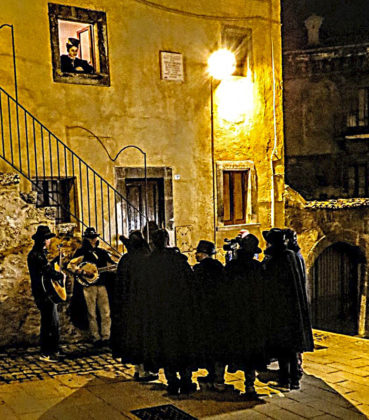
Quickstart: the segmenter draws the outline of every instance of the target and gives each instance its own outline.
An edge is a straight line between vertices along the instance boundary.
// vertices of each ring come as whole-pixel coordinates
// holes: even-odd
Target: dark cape
[[[240,249],[237,253],[237,259],[231,260],[226,266],[228,293],[228,299],[230,303],[229,316],[229,336],[228,343],[229,361],[233,367],[239,367],[264,368],[266,363],[266,356],[265,351],[267,330],[266,327],[266,314],[264,288],[264,281],[261,263],[253,258],[253,254],[247,253]]]
[[[111,342],[112,352],[114,357],[121,357],[124,363],[141,364],[144,360],[144,334],[146,330],[145,326],[147,322],[147,308],[146,304],[147,294],[147,284],[144,267],[147,263],[147,254],[150,252],[144,248],[132,250],[123,255],[118,264],[117,273],[113,286],[111,313],[112,319]]]
[[[63,72],[76,73],[88,73],[90,74],[94,72],[94,68],[85,60],[80,59],[76,57],[73,61],[68,55],[61,55],[60,59],[61,61],[61,71]],[[80,67],[84,70],[75,70],[79,67]]]
[[[314,347],[311,325],[307,301],[306,290],[299,262],[294,252],[281,246],[278,247],[272,246],[263,252],[269,257],[264,261],[267,292],[267,310],[269,311],[268,324],[268,352],[271,357],[278,357],[288,352],[296,352],[313,351]]]
[[[161,367],[165,367],[177,370],[188,367],[193,363],[194,317],[194,309],[192,292],[193,274],[185,256],[178,251],[170,248],[155,249],[150,256],[146,268],[146,302],[147,316],[144,334],[145,342],[143,348],[145,366],[157,369]]]
[[[195,287],[192,294],[196,297],[197,306],[196,317],[197,317],[195,325],[196,329],[196,340],[197,363],[202,367],[206,367],[209,362],[217,362],[225,361],[226,337],[224,333],[227,326],[227,311],[226,306],[227,302],[224,295],[225,279],[224,267],[219,261],[211,258],[205,258],[193,267],[195,278]]]

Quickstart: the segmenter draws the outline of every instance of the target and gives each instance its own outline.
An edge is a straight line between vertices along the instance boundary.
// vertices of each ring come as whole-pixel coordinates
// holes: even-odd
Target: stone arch
[[[335,245],[342,244],[346,246],[347,250],[351,248],[352,252],[354,253],[360,268],[357,280],[359,293],[358,298],[358,335],[365,335],[366,331],[366,321],[368,310],[367,311],[368,283],[367,256],[365,246],[363,247],[358,233],[347,229],[336,232],[330,232],[323,236],[313,245],[308,253],[306,260],[307,272],[307,288],[309,297],[309,301],[312,297],[312,286],[311,279],[313,274],[312,270],[319,256],[320,256],[329,248]]]

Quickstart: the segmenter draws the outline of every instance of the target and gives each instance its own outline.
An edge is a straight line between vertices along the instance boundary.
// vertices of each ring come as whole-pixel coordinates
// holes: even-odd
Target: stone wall
[[[33,244],[31,237],[35,232],[39,224],[47,224],[54,231],[53,215],[49,208],[39,209],[33,204],[24,200],[31,201],[29,195],[19,193],[19,175],[0,173],[0,347],[38,345],[40,319],[38,310],[32,298],[30,280],[27,265],[27,255]],[[85,339],[86,335],[73,327],[67,314],[68,304],[62,304],[59,308],[60,314],[61,340],[65,342],[73,342]],[[51,254],[57,253],[57,245],[60,241],[69,250],[68,255],[76,248],[79,242],[77,238],[70,238],[62,231],[53,242]],[[68,292],[71,292],[71,279],[68,279]]]
[[[344,242],[358,248],[363,257],[366,261],[364,274],[360,286],[360,297],[359,334],[369,336],[369,306],[367,302],[368,286],[368,280],[367,263],[369,260],[369,208],[366,203],[366,199],[356,199],[357,201],[362,200],[363,204],[356,207],[350,206],[350,200],[334,200],[338,203],[348,201],[340,208],[333,204],[329,207],[319,208],[324,202],[316,202],[317,206],[312,206],[311,203],[305,201],[302,196],[286,185],[285,195],[286,203],[285,224],[297,232],[302,253],[306,262],[308,274],[308,289],[310,288],[309,281],[309,272],[313,266],[316,259],[326,248],[337,242]]]

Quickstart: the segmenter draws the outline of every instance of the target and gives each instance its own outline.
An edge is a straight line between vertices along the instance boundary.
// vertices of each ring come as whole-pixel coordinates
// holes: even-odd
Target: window
[[[216,163],[217,171],[217,212],[218,214],[217,223],[219,227],[226,226],[256,223],[257,219],[256,202],[257,204],[257,192],[255,168],[253,162],[249,161],[220,161]]]
[[[224,211],[224,224],[226,225],[247,223],[246,222],[247,187],[247,183],[248,171],[223,171],[223,189]]]
[[[369,179],[368,181],[369,169],[367,163],[357,163],[359,164],[350,165],[347,169],[345,183],[347,192],[349,197],[368,197],[369,193]]]
[[[359,127],[369,127],[369,121],[369,88],[360,88],[356,90],[349,95],[348,104],[347,119],[346,123],[347,127],[352,127],[350,128]]]
[[[251,33],[251,29],[244,28],[235,26],[226,26],[223,28],[222,39],[222,47],[228,49],[234,53],[236,58],[236,70],[234,75],[241,76],[246,76],[248,71],[248,70],[252,70],[252,50]]]
[[[106,14],[102,12],[74,7],[55,4],[49,4],[49,13],[53,67],[53,76],[55,82],[98,85],[109,86],[110,84],[107,49],[107,33]]]
[[[71,217],[70,212],[75,213],[75,207],[76,202],[74,194],[75,191],[74,186],[74,178],[57,179],[48,178],[38,179],[33,183],[33,190],[37,190],[37,196],[36,207],[56,207],[56,216],[55,220],[57,224],[62,223],[67,223],[71,221]]]

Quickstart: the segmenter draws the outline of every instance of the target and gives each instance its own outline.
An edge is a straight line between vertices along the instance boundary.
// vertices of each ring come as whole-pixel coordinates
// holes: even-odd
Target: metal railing
[[[141,228],[146,224],[146,217],[142,207],[136,208],[89,165],[3,89],[0,86],[0,134],[1,138],[0,157],[28,180],[39,194],[45,194],[41,187],[45,180],[56,180],[60,182],[73,179],[73,187],[68,197],[61,196],[62,192],[46,192],[51,203],[69,215],[69,221],[74,222],[82,229],[88,226],[94,226],[101,235],[101,239],[108,245],[117,250],[119,245],[119,236],[128,232],[130,222],[126,216],[129,212],[130,219],[134,218]]]

